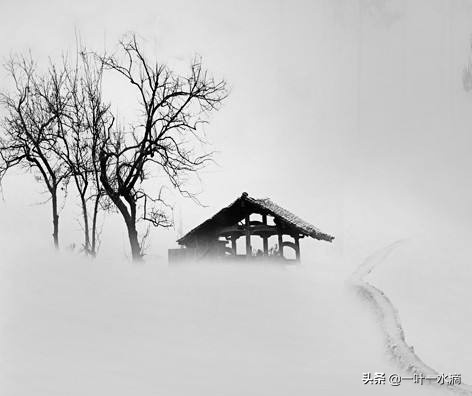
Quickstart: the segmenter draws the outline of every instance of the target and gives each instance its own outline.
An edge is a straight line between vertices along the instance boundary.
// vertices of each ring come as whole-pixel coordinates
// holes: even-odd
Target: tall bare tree
[[[57,74],[58,79],[54,82],[37,73],[34,62],[29,57],[12,57],[5,66],[13,86],[12,92],[4,92],[0,94],[0,102],[6,112],[0,135],[0,181],[11,168],[19,166],[33,172],[37,180],[43,183],[50,197],[52,209],[53,231],[53,240],[55,248],[59,248],[59,211],[58,200],[61,187],[65,188],[69,175],[68,168],[52,148],[58,146],[57,132],[61,127],[61,121],[64,110],[64,102],[57,97],[64,90],[65,84],[64,75]],[[56,108],[52,109],[49,101],[56,101]]]
[[[63,72],[65,74],[67,89],[63,92],[66,96],[60,100],[50,103],[51,108],[56,109],[58,113],[63,108],[62,127],[57,129],[57,138],[62,144],[54,147],[54,149],[67,165],[69,169],[70,176],[73,181],[79,196],[82,213],[82,225],[84,233],[84,243],[83,248],[86,253],[95,256],[98,248],[98,231],[97,226],[99,209],[107,207],[108,200],[99,180],[98,150],[107,130],[112,126],[114,119],[109,110],[109,105],[105,104],[102,98],[102,82],[103,66],[83,50],[78,56],[74,67],[64,61],[61,74],[57,72],[57,68],[51,70],[50,77],[57,87]],[[56,105],[63,102],[67,105]]]
[[[212,153],[201,153],[196,147],[205,140],[199,124],[206,122],[208,113],[219,108],[227,94],[226,83],[222,80],[216,81],[203,68],[199,59],[192,62],[189,72],[185,75],[179,75],[164,64],[146,58],[140,45],[134,35],[120,42],[118,54],[110,56],[98,56],[105,69],[113,71],[130,83],[135,91],[141,112],[141,117],[131,123],[129,130],[117,129],[107,134],[100,148],[99,157],[101,182],[106,192],[121,214],[127,227],[133,261],[141,260],[143,254],[136,225],[141,220],[147,221],[155,226],[168,227],[172,225],[172,219],[169,215],[167,203],[162,194],[162,188],[157,195],[150,194],[143,184],[150,176],[162,171],[167,175],[171,185],[184,195],[190,197],[195,197],[185,186],[186,176],[201,169],[212,158]]]

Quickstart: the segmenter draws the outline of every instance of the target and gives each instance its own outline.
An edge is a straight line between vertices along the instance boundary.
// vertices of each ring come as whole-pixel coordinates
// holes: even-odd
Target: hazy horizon
[[[176,198],[184,233],[192,228],[246,191],[254,197],[268,197],[337,238],[331,246],[304,239],[302,249],[315,254],[327,250],[343,256],[379,240],[378,247],[399,238],[408,238],[439,227],[446,233],[467,233],[472,214],[469,203],[472,199],[472,187],[467,183],[471,160],[469,155],[472,96],[462,88],[462,72],[470,57],[470,46],[472,5],[466,1],[352,1],[297,2],[295,6],[284,2],[217,2],[182,3],[171,5],[144,1],[118,7],[104,2],[63,2],[3,4],[1,30],[8,39],[1,46],[0,56],[5,60],[10,54],[29,50],[44,64],[49,56],[54,60],[64,51],[74,51],[77,37],[89,48],[113,50],[118,39],[127,31],[134,31],[145,40],[150,56],[177,66],[185,66],[196,53],[202,55],[204,63],[213,74],[228,81],[231,92],[221,111],[213,115],[206,129],[218,166],[212,166],[201,173],[200,199],[207,207],[199,207],[189,200]],[[31,176],[12,175],[5,179],[1,235],[23,234],[28,241],[49,247],[51,230],[48,205],[35,205],[44,199]],[[63,246],[81,243],[80,229],[74,218],[79,214],[72,191],[61,218]],[[103,252],[115,250],[117,240],[123,253],[127,251],[125,228],[116,217],[105,222]],[[175,246],[177,230],[155,230],[149,254],[165,257],[167,248]],[[123,114],[136,108],[136,101],[109,90],[105,93]],[[31,215],[36,218],[31,234],[25,229]]]

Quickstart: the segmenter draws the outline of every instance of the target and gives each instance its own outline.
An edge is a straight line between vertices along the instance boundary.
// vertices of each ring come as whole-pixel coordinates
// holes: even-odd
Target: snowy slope
[[[32,260],[32,253],[2,261],[0,269],[1,365],[0,376],[2,395],[156,395],[296,395],[435,394],[433,390],[407,384],[397,387],[361,384],[363,371],[394,373],[396,369],[385,353],[382,334],[370,311],[342,278],[325,271],[331,263],[312,263],[298,267],[251,265],[198,265],[168,268],[165,264],[149,263],[138,266],[123,262],[89,261],[65,254],[45,256],[44,252],[33,252],[42,260]]]
[[[385,337],[385,346],[393,361],[409,376],[415,378],[424,377],[419,381],[456,395],[472,395],[472,386],[464,382],[460,371],[439,371],[427,364],[415,350],[414,346],[408,344],[402,322],[395,306],[386,294],[381,290],[369,283],[365,278],[371,273],[391,255],[393,251],[402,247],[405,241],[398,241],[369,256],[352,276],[351,282],[363,299],[371,305],[376,314]],[[447,380],[454,375],[459,376],[460,380],[451,383]],[[423,326],[421,332],[427,334],[431,333],[431,328]],[[417,282],[415,286],[415,290],[422,290],[421,283]],[[443,360],[439,367],[446,367]],[[420,304],[428,301],[423,299]],[[458,344],[461,338],[456,338]],[[436,363],[440,356],[436,356]],[[466,303],[463,298],[462,304]],[[445,376],[444,381],[440,379]]]
[[[467,234],[461,236],[458,229],[454,236],[447,236],[440,239],[435,235],[407,240],[387,257],[370,276],[369,280],[387,294],[399,312],[409,344],[413,345],[416,351],[429,365],[442,372],[460,372],[465,383],[472,384],[472,344],[470,338],[472,327],[470,302],[472,298],[472,273],[470,269],[470,257],[472,257],[472,248]]]
[[[26,251],[19,249],[21,242],[13,239],[4,247],[0,269],[0,387],[2,395],[188,395],[311,395],[315,394],[332,395],[434,395],[449,394],[445,388],[403,383],[398,387],[387,385],[362,385],[363,372],[408,373],[404,364],[393,358],[386,342],[384,321],[370,301],[356,287],[356,281],[366,281],[388,298],[399,318],[394,318],[384,306],[384,319],[400,321],[406,342],[426,365],[438,372],[460,372],[464,382],[472,383],[472,346],[468,341],[471,330],[469,302],[471,278],[467,257],[472,255],[466,240],[449,240],[435,245],[435,239],[410,239],[391,249],[373,248],[371,259],[354,262],[328,254],[311,259],[305,256],[302,266],[205,264],[168,267],[166,263],[149,259],[144,265],[134,265],[120,259],[90,261],[67,252],[55,254],[37,244]],[[358,278],[351,274],[357,266]]]

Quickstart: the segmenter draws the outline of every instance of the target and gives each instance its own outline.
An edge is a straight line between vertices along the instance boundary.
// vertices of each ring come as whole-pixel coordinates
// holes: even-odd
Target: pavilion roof
[[[219,229],[223,227],[235,224],[242,220],[247,214],[256,213],[261,213],[273,216],[276,221],[283,224],[284,228],[289,229],[300,234],[314,238],[319,240],[332,241],[334,237],[323,232],[313,225],[303,220],[291,212],[278,205],[268,198],[258,199],[250,197],[247,193],[244,193],[232,203],[190,231],[176,242],[180,244],[184,244],[200,234],[205,234]]]

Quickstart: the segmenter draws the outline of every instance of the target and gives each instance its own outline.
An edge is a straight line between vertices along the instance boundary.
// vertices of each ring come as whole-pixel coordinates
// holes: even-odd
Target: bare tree
[[[102,65],[84,51],[78,54],[75,66],[71,67],[67,62],[63,63],[62,70],[66,77],[67,88],[64,92],[66,96],[62,101],[67,105],[58,107],[57,112],[61,107],[65,108],[62,127],[57,130],[59,140],[62,144],[53,148],[68,166],[71,179],[73,180],[79,196],[82,213],[82,226],[84,234],[84,241],[83,250],[88,254],[95,256],[98,249],[98,233],[97,226],[99,209],[108,207],[108,200],[99,180],[99,171],[98,155],[99,145],[108,130],[113,124],[113,118],[109,111],[109,106],[103,102],[101,89],[103,69]],[[51,80],[57,83],[62,73],[58,73],[56,68],[50,74]],[[50,103],[51,108],[56,108],[57,101]]]
[[[64,110],[64,102],[59,98],[64,88],[64,75],[58,73],[56,82],[38,75],[33,61],[26,57],[12,57],[6,65],[6,69],[13,84],[13,89],[11,93],[4,92],[0,94],[0,102],[6,112],[0,137],[0,181],[8,171],[17,165],[33,172],[37,180],[43,183],[50,197],[52,207],[53,235],[54,247],[59,248],[59,212],[58,203],[60,188],[65,190],[69,175],[68,168],[52,148],[58,145],[57,132],[61,127],[61,121]],[[50,105],[51,100],[55,102],[56,106],[53,110]]]
[[[212,158],[212,153],[198,153],[197,144],[204,142],[204,137],[199,127],[206,119],[209,112],[218,109],[227,94],[225,81],[215,81],[202,67],[200,60],[196,60],[192,63],[188,74],[184,76],[178,75],[165,65],[147,60],[134,35],[120,43],[118,55],[99,57],[106,70],[114,71],[132,85],[135,90],[141,112],[141,118],[130,125],[129,130],[117,129],[107,134],[100,148],[99,157],[101,182],[106,192],[123,217],[127,227],[133,261],[141,260],[143,253],[136,226],[140,220],[149,221],[153,226],[168,227],[173,223],[168,211],[169,206],[163,196],[163,188],[157,195],[151,195],[144,187],[143,182],[157,172],[165,172],[172,186],[185,196],[195,198],[194,194],[184,187],[188,175],[201,169]]]

